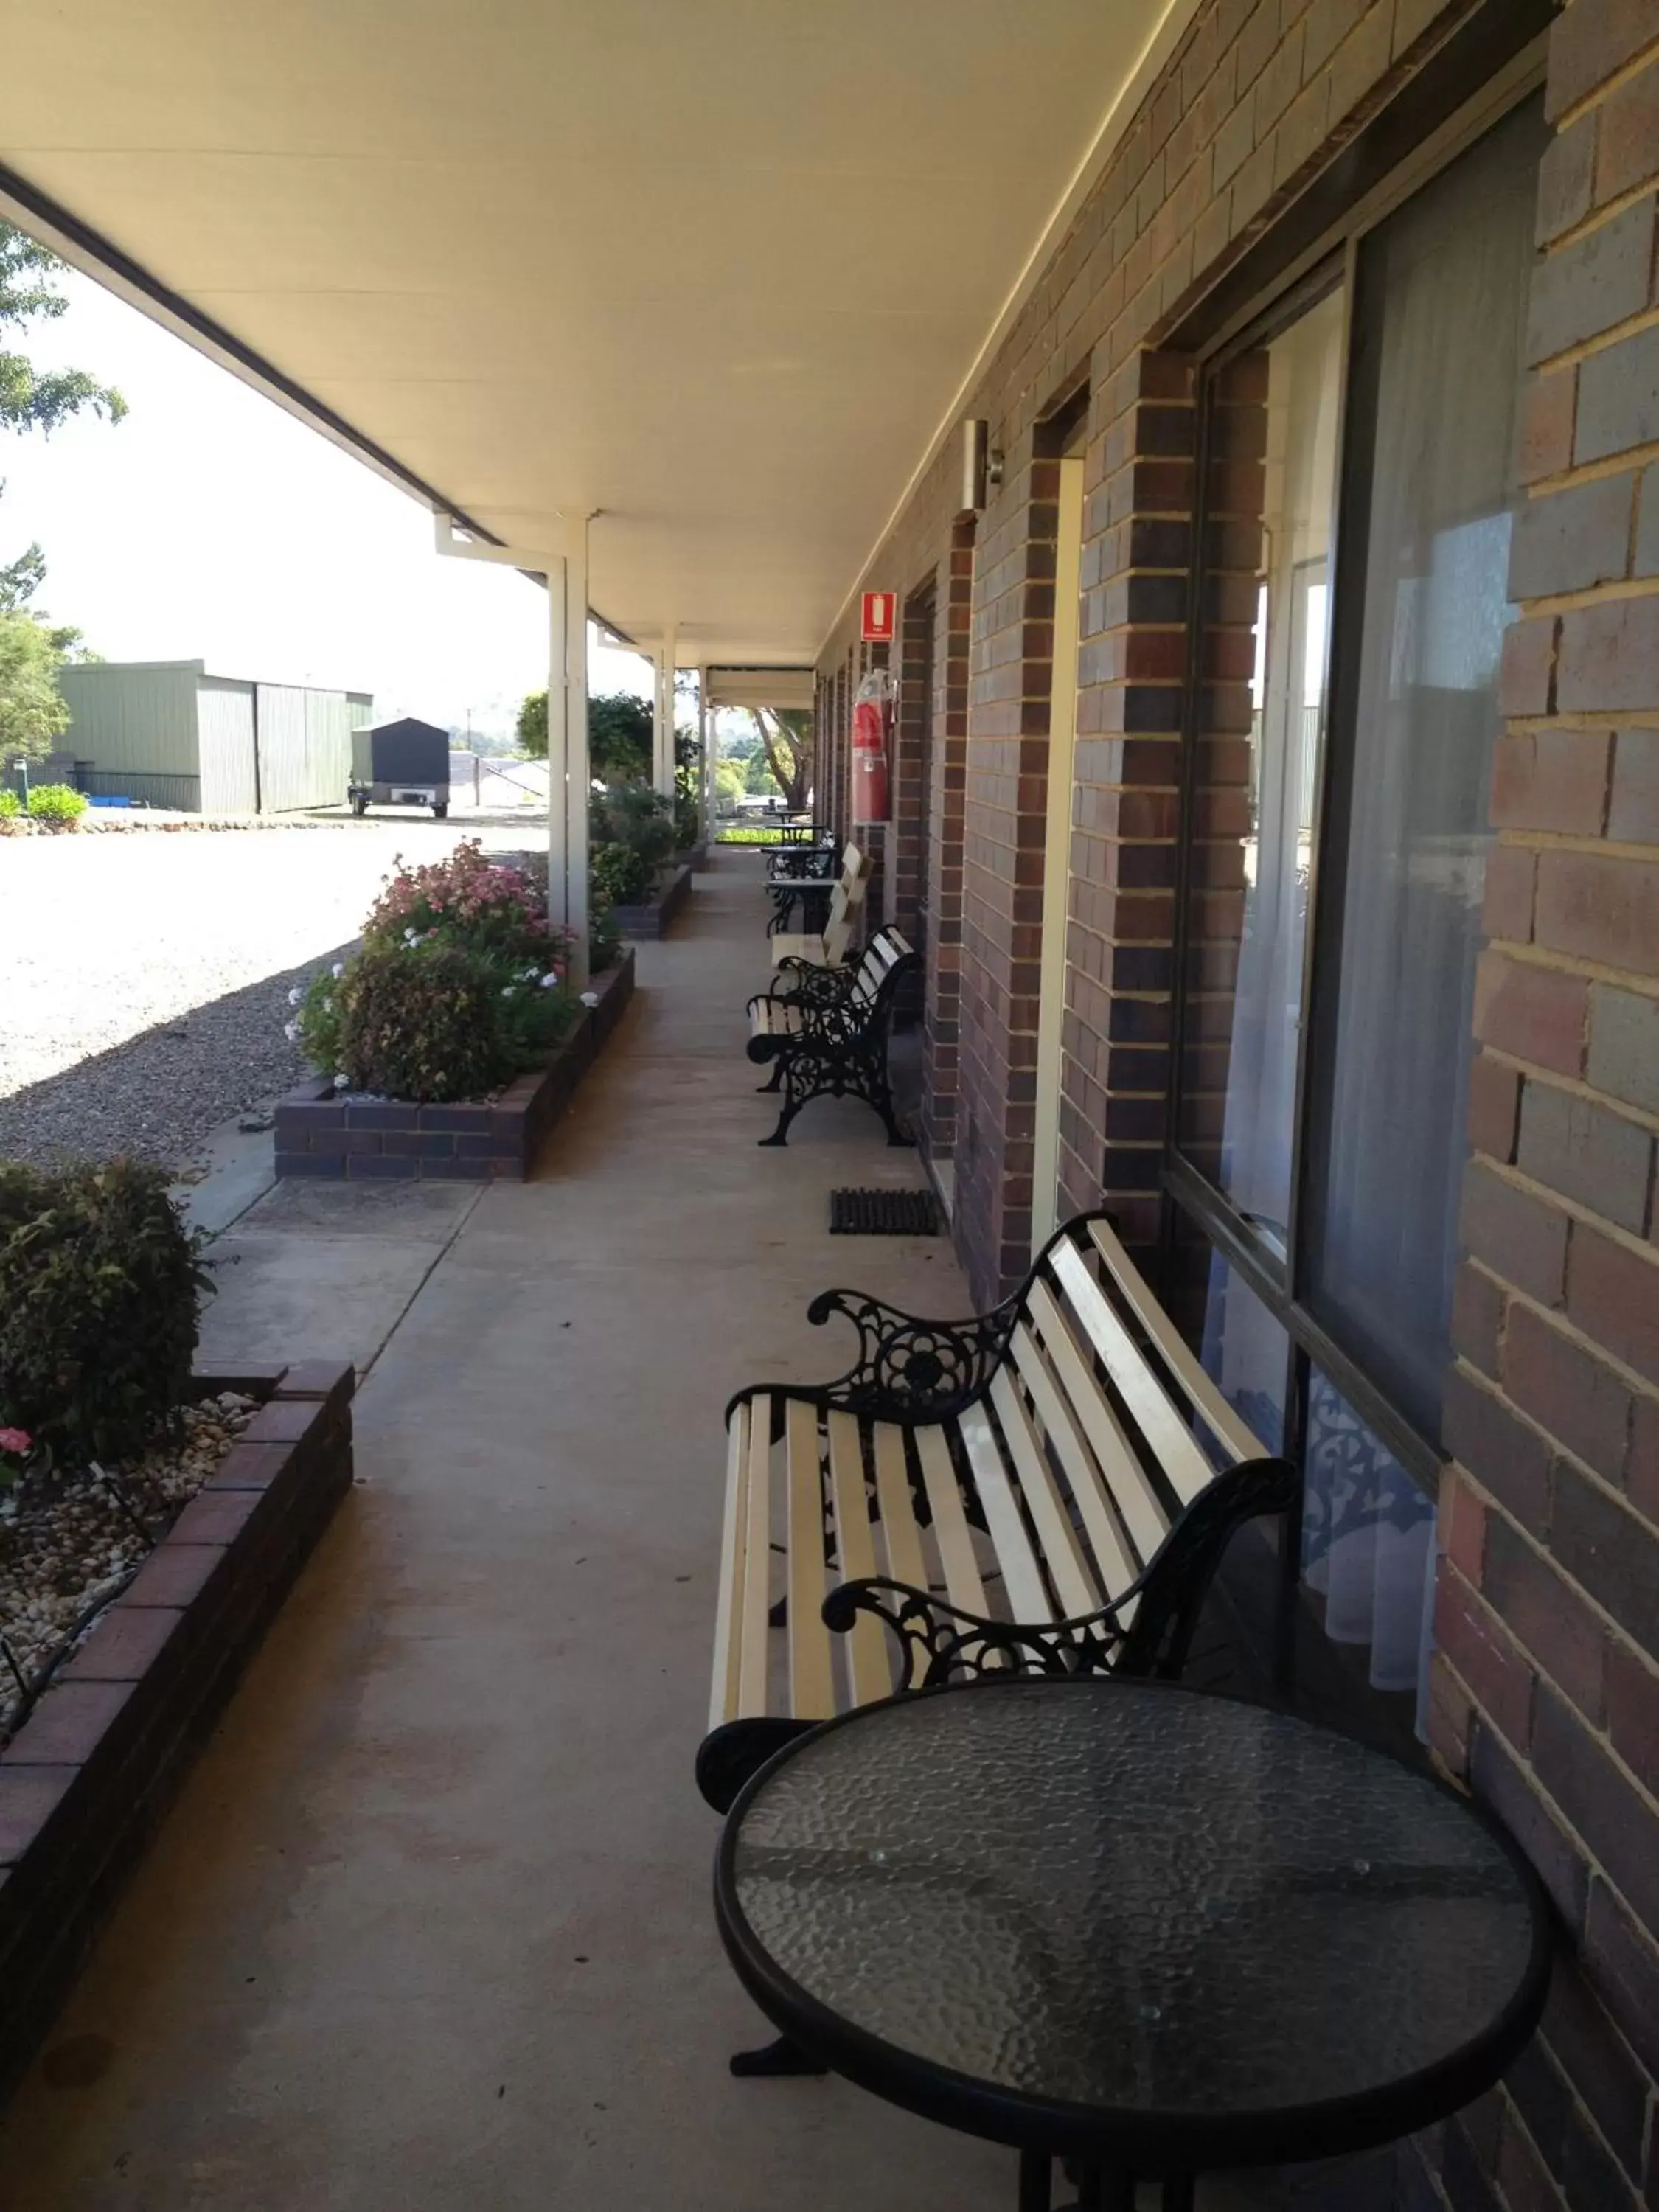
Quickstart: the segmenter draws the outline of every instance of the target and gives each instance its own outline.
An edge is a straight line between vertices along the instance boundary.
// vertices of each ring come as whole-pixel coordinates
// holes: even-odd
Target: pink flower
[[[0,1454],[22,1456],[32,1449],[33,1439],[29,1433],[15,1427],[0,1427]]]

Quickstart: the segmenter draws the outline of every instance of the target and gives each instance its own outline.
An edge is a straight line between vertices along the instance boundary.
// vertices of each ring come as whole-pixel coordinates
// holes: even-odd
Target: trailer
[[[388,723],[353,732],[352,769],[346,794],[356,816],[363,817],[370,805],[428,806],[436,819],[446,818],[450,804],[448,732],[413,718],[403,718]]]

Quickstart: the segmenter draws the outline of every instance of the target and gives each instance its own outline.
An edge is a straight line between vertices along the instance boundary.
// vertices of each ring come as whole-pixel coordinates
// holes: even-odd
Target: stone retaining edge
[[[351,1365],[313,1361],[192,1377],[198,1396],[234,1389],[264,1398],[248,1428],[52,1685],[0,1757],[0,2100],[16,2083],[49,2030],[95,1940],[270,1622],[352,1480]]]

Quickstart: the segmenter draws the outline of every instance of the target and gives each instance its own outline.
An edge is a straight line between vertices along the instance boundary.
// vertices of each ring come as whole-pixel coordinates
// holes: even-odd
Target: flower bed
[[[141,1455],[109,1468],[33,1468],[0,1496],[0,1747],[4,1745],[45,1683],[88,1626],[126,1588],[167,1528],[220,1467],[257,1408],[254,1399],[230,1392],[180,1409],[178,1437],[162,1440]],[[25,1431],[0,1430],[0,1442],[27,1449]]]
[[[540,1144],[625,1009],[635,984],[632,951],[592,984],[575,1024],[542,1067],[521,1073],[493,1097],[439,1103],[368,1097],[337,1091],[331,1079],[318,1077],[290,1091],[275,1109],[276,1176],[353,1180],[526,1181],[532,1170]]]
[[[303,1366],[192,1377],[191,1395],[244,1409],[239,1434],[133,1577],[77,1641],[0,1757],[0,2095],[27,2065],[100,1926],[270,1621],[351,1480],[351,1367],[313,1362]]]
[[[27,2060],[167,1798],[350,1476],[351,1369],[332,1365],[215,1375],[192,1374],[205,1273],[201,1232],[188,1230],[160,1169],[120,1161],[58,1169],[0,1165],[0,2090]]]

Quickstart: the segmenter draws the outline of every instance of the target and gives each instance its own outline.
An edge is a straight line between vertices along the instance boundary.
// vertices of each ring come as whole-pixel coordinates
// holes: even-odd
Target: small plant
[[[9,788],[0,788],[0,820],[15,819],[23,813],[22,802],[18,793]]]
[[[186,1230],[161,1169],[125,1161],[46,1170],[15,1164],[0,1170],[0,1480],[31,1457],[58,1463],[130,1457],[152,1445],[186,1397],[203,1295],[213,1287],[201,1261],[203,1233]]]
[[[300,1044],[311,1066],[331,1076],[337,1073],[342,1066],[341,1019],[338,988],[346,972],[345,963],[338,962],[316,974],[307,985],[293,987],[288,999],[296,1012],[285,1028],[289,1039]]]
[[[597,884],[592,884],[590,903],[589,951],[590,968],[593,974],[601,974],[615,964],[621,953],[622,933],[610,900]]]
[[[607,913],[612,906],[635,906],[646,903],[656,880],[657,865],[629,846],[619,842],[600,842],[592,848],[590,860],[591,878],[594,891],[605,898]]]
[[[44,784],[33,787],[29,793],[27,804],[27,815],[35,821],[60,828],[74,826],[87,811],[88,803],[84,794],[66,785]]]

